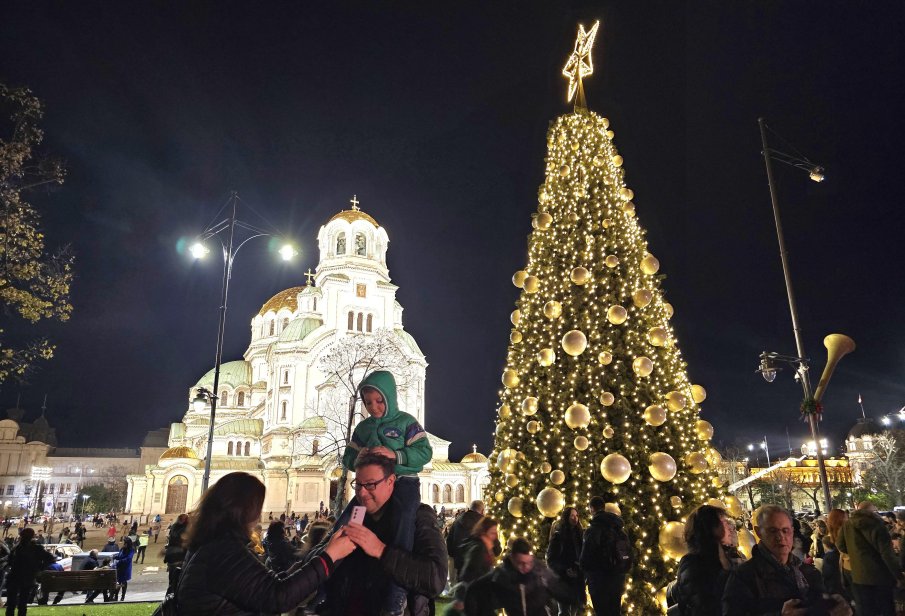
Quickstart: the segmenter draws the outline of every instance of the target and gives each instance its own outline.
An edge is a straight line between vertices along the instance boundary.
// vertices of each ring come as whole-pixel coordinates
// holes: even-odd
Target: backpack
[[[628,536],[622,528],[608,528],[605,533],[606,537],[606,555],[605,560],[616,574],[627,574],[630,570],[633,564],[632,546]]]

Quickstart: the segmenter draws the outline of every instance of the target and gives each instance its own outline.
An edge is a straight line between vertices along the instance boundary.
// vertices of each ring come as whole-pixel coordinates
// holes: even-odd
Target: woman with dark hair
[[[476,522],[468,539],[463,546],[463,566],[458,576],[458,582],[470,583],[476,579],[490,572],[493,568],[495,561],[495,548],[498,544],[497,520],[486,516]]]
[[[129,537],[123,538],[123,546],[113,560],[113,566],[117,573],[117,588],[112,595],[115,602],[119,590],[121,592],[121,596],[118,601],[124,601],[126,590],[132,574],[132,559],[135,554],[133,540]]]
[[[298,560],[298,556],[287,538],[285,530],[284,522],[277,520],[270,523],[265,537],[262,543],[265,550],[266,558],[265,564],[273,571],[279,573],[288,570],[292,564]]]
[[[559,616],[575,616],[583,611],[586,605],[585,590],[585,581],[579,563],[583,540],[583,533],[580,523],[579,512],[573,507],[566,507],[562,512],[559,520],[553,529],[552,535],[546,553],[546,560],[547,564],[571,590],[570,594],[574,599],[568,602],[559,601]]]
[[[281,575],[268,570],[247,548],[253,526],[260,517],[266,490],[262,482],[248,473],[234,472],[224,476],[203,494],[189,526],[186,539],[188,551],[176,594],[178,613],[182,616],[209,614],[228,615],[251,615],[286,612],[296,607],[322,584],[333,571],[334,562],[350,554],[356,548],[343,531],[334,534],[323,553],[303,566],[297,564]]]
[[[722,614],[721,602],[725,585],[731,572],[735,565],[723,544],[723,539],[734,531],[734,524],[727,516],[724,509],[708,505],[701,505],[690,514],[685,525],[685,540],[689,551],[681,560],[679,564],[677,580],[671,594],[679,608],[679,613],[683,616],[718,616]]]
[[[323,521],[316,520],[307,526],[307,532],[304,537],[298,560],[306,560],[305,556],[327,536],[332,526]]]

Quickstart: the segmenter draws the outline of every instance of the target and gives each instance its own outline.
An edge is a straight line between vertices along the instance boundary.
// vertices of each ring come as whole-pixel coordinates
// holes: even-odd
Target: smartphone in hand
[[[355,506],[352,510],[350,519],[350,523],[363,524],[366,510],[365,506]]]

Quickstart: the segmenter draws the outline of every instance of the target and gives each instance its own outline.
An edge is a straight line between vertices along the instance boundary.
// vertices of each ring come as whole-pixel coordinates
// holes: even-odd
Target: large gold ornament
[[[686,404],[686,399],[684,395],[677,391],[672,391],[667,394],[667,407],[670,411],[675,412],[682,410]]]
[[[550,473],[552,470],[552,465],[548,462],[543,462],[540,467],[541,472],[545,474]]]
[[[548,213],[544,212],[539,214],[536,218],[536,224],[538,229],[543,231],[549,229],[553,221],[552,216]]]
[[[614,268],[618,266],[619,262],[619,258],[614,255],[608,255],[604,261],[605,265],[610,268]]]
[[[667,329],[660,327],[653,327],[648,332],[648,340],[653,346],[660,347],[664,346],[666,344],[668,337]]]
[[[523,513],[522,511],[523,503],[523,499],[519,497],[513,497],[508,501],[507,506],[509,513],[515,517],[522,517]]]
[[[618,325],[624,323],[627,318],[627,312],[625,308],[620,305],[613,305],[608,309],[607,318],[612,324]]]
[[[562,165],[559,170],[560,176],[563,178],[568,177],[571,171],[569,165]]]
[[[654,256],[650,254],[646,254],[642,259],[640,263],[640,267],[643,273],[647,275],[652,275],[656,274],[659,269],[660,265],[658,260]]]
[[[529,276],[525,278],[523,287],[526,292],[530,294],[536,293],[539,289],[539,279],[535,276]]]
[[[505,499],[505,494],[501,491],[497,491],[494,496],[494,500],[499,503],[502,503]]]
[[[509,419],[512,415],[511,407],[507,404],[502,404],[498,412],[501,419]]]
[[[685,526],[682,522],[672,521],[662,525],[659,534],[658,540],[661,555],[666,558],[678,561],[687,553],[688,549],[684,539]]]
[[[753,533],[743,526],[738,532],[738,549],[747,559],[751,559],[753,554],[753,548],[756,544],[756,539]]]
[[[601,473],[606,480],[614,484],[621,484],[628,480],[632,470],[631,465],[626,457],[616,453],[613,453],[606,456],[601,463]]]
[[[701,453],[696,451],[688,454],[685,459],[685,463],[689,470],[693,474],[699,474],[707,470],[708,464],[706,457]]]
[[[519,383],[520,379],[517,373],[514,369],[506,369],[502,375],[502,383],[508,388],[512,388],[516,387]]]
[[[540,426],[539,422],[535,420],[532,420],[526,423],[526,429],[530,434],[536,434],[540,430]]]
[[[667,421],[667,414],[665,409],[658,405],[650,405],[645,410],[643,414],[643,418],[647,424],[655,427],[661,425]]]
[[[633,302],[637,308],[644,308],[649,305],[652,300],[653,296],[652,292],[646,289],[637,289],[633,294]]]
[[[615,399],[614,395],[610,392],[604,392],[600,394],[599,399],[600,403],[604,406],[610,406],[614,403]]]
[[[570,278],[573,283],[579,285],[583,285],[589,282],[591,278],[589,270],[582,266],[573,268],[570,274]]]
[[[674,309],[672,305],[668,302],[664,302],[663,307],[666,312],[667,316],[667,318],[671,318],[672,317],[674,313]]]
[[[726,505],[723,501],[717,498],[709,498],[705,504],[714,507],[721,509],[726,509]]]
[[[526,397],[523,401],[521,406],[521,410],[522,414],[527,416],[534,415],[538,410],[538,399],[535,397]]]
[[[633,362],[633,371],[640,377],[647,377],[652,373],[653,367],[653,362],[647,357],[642,356],[636,358]]]
[[[540,350],[537,355],[537,359],[539,364],[543,366],[548,366],[552,365],[555,361],[555,353],[552,348],[545,348]]]
[[[717,468],[722,461],[722,456],[714,447],[710,447],[705,450],[704,455],[709,465],[713,468]]]
[[[649,459],[650,463],[648,468],[652,477],[658,481],[664,482],[672,480],[677,472],[677,468],[675,460],[669,454],[662,452],[657,452],[650,455]]]
[[[541,514],[548,518],[556,517],[562,510],[565,504],[565,499],[563,494],[556,488],[545,488],[538,493],[536,500],[537,507]]]
[[[573,446],[579,451],[585,451],[589,446],[589,440],[584,436],[577,436],[573,441]]]
[[[707,441],[712,438],[714,431],[712,424],[705,420],[697,420],[695,424],[695,430],[698,440]]]
[[[562,485],[565,481],[565,475],[563,471],[559,470],[555,470],[550,473],[550,481],[555,485]]]
[[[522,288],[527,277],[527,272],[523,270],[519,270],[513,275],[512,280],[513,284],[518,288]]]
[[[617,154],[618,155],[613,155],[611,158],[612,162],[615,167],[621,167],[624,161],[622,156]]]
[[[511,313],[510,318],[512,325],[517,327],[519,325],[521,314],[520,310],[516,309]]]
[[[574,403],[565,411],[565,422],[568,427],[574,430],[587,428],[591,420],[591,416],[588,407],[579,403]]]
[[[630,201],[634,195],[632,191],[626,187],[619,188],[618,194],[619,198],[625,201]]]
[[[510,335],[510,341],[515,344],[520,343],[524,337],[520,331],[513,329]]]
[[[691,388],[693,401],[698,404],[702,403],[706,398],[706,391],[704,387],[695,383]]]
[[[622,211],[629,216],[635,216],[635,204],[629,200],[622,205]]]
[[[610,425],[606,425],[608,426],[605,426],[602,432],[603,437],[607,439],[611,438],[615,435],[615,431]]]
[[[609,365],[613,360],[613,355],[608,351],[602,351],[598,356],[598,360],[600,364],[605,365]]]
[[[727,511],[732,518],[741,518],[744,512],[741,501],[734,495],[728,494],[722,498],[725,503]]]
[[[553,300],[551,300],[544,305],[543,311],[545,316],[549,319],[555,319],[561,316],[562,312],[562,306],[560,302]]]
[[[579,330],[571,330],[564,335],[561,342],[561,346],[566,353],[574,357],[582,354],[587,347],[587,339],[584,333]]]
[[[671,497],[670,498],[670,502],[671,506],[677,509],[682,507],[682,501],[681,497],[675,495]]]
[[[518,476],[514,474],[505,474],[505,482],[508,487],[513,488],[517,486],[519,482]]]

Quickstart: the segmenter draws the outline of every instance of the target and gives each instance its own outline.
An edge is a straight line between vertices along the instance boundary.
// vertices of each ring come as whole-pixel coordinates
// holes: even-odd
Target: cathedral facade
[[[211,462],[211,483],[230,471],[245,471],[259,476],[267,488],[264,512],[313,511],[328,505],[335,491],[346,431],[364,416],[360,401],[350,408],[354,385],[375,368],[387,368],[397,377],[400,409],[416,417],[425,429],[425,385],[427,360],[413,337],[403,329],[403,308],[396,298],[397,286],[391,282],[386,262],[389,239],[385,229],[353,202],[352,209],[338,212],[318,232],[319,263],[307,284],[282,291],[268,300],[251,320],[250,343],[242,359],[226,362],[221,366]],[[196,412],[190,403],[182,421],[170,425],[168,448],[155,464],[146,465],[143,473],[128,475],[127,514],[174,514],[190,509],[200,496],[210,423],[210,407]],[[486,457],[474,451],[458,462],[448,461],[449,442],[429,434],[434,458],[421,474],[422,501],[449,509],[459,507],[481,496],[488,478]],[[199,386],[213,391],[213,369],[189,389],[189,402]]]

